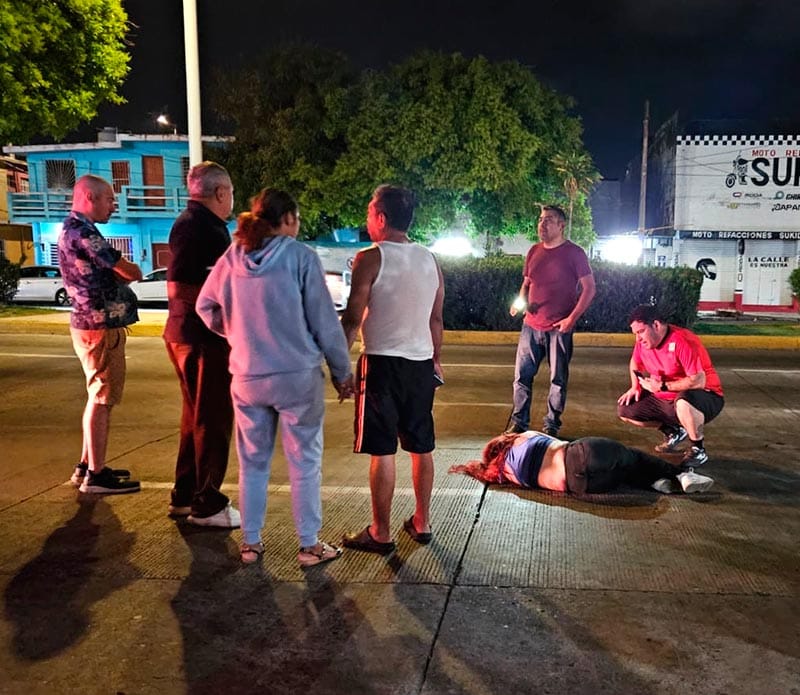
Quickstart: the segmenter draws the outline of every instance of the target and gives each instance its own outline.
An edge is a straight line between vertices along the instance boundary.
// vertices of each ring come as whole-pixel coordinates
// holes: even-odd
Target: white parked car
[[[346,307],[350,292],[351,284],[351,272],[347,270],[343,271],[326,271],[326,283],[337,311],[343,311]]]
[[[20,270],[20,278],[14,300],[21,301],[36,301],[53,302],[62,306],[70,304],[70,299],[63,285],[60,269],[56,266],[22,266]]]
[[[168,298],[167,293],[166,268],[158,268],[145,275],[141,281],[132,281],[129,286],[136,296],[139,302],[167,302]]]
[[[129,286],[136,296],[139,302],[167,302],[168,298],[167,293],[166,268],[159,268],[145,275],[141,281],[131,282]],[[346,306],[349,297],[351,277],[350,271],[326,271],[326,283],[337,310],[342,311]]]

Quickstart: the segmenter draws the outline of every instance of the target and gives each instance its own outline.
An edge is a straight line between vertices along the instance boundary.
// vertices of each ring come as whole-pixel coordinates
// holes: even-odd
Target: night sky
[[[248,62],[270,46],[287,41],[309,42],[346,53],[357,67],[382,68],[425,48],[499,60],[512,59],[530,67],[543,83],[576,99],[575,113],[583,119],[585,144],[605,177],[622,177],[626,163],[638,155],[644,100],[650,99],[652,122],[656,126],[677,110],[691,118],[797,118],[800,113],[800,2],[792,0],[607,0],[571,2],[538,1],[408,0],[402,3],[370,3],[365,0],[197,0],[203,104],[211,91],[205,86],[214,68],[230,69]],[[131,71],[122,91],[129,104],[104,108],[92,127],[111,126],[136,132],[154,132],[153,118],[165,106],[183,133],[186,122],[182,0],[126,0],[124,4],[132,22]],[[204,133],[214,129],[213,115],[204,104]]]

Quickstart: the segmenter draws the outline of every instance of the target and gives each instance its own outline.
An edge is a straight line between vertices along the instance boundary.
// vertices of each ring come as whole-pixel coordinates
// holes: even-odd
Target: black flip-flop
[[[371,535],[368,526],[358,533],[351,532],[345,534],[342,539],[342,543],[345,547],[366,552],[370,552],[385,555],[391,553],[396,549],[396,545],[394,541],[384,542],[376,541]]]
[[[403,527],[410,537],[416,542],[424,545],[429,544],[432,540],[433,536],[432,532],[418,532],[415,528],[413,521],[413,516],[404,521]]]

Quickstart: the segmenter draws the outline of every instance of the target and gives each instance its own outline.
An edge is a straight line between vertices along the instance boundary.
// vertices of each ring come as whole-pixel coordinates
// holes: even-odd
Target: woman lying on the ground
[[[608,438],[584,437],[571,442],[560,440],[537,431],[528,431],[518,434],[502,434],[490,440],[484,449],[481,461],[471,461],[463,465],[451,466],[450,473],[465,473],[485,483],[496,484],[511,484],[523,487],[582,494],[607,492],[623,484],[645,489],[652,488],[661,493],[667,494],[681,490],[685,493],[705,492],[714,484],[712,479],[689,470],[682,470],[661,459]]]

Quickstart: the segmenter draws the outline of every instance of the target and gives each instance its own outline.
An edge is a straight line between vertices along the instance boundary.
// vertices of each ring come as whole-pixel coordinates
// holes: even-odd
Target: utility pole
[[[648,151],[649,121],[649,100],[646,100],[644,110],[642,149],[641,164],[640,189],[638,227],[638,231],[640,238],[644,236],[645,229],[646,211],[647,173]]]
[[[196,0],[183,0],[186,83],[187,87],[187,112],[190,167],[202,162],[202,137],[199,64]]]

